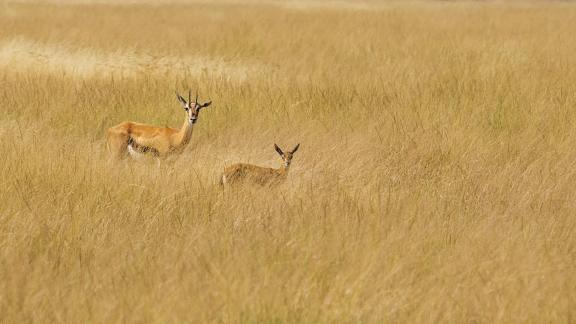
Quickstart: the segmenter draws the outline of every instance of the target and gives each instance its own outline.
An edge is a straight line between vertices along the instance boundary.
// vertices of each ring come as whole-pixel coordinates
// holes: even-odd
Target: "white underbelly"
[[[133,158],[138,160],[139,159],[143,158],[146,155],[137,151],[130,145],[128,145],[127,148],[129,155]]]

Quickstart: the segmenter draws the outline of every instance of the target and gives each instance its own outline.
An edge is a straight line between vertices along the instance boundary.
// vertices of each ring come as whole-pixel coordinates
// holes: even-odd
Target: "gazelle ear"
[[[296,145],[296,147],[290,152],[293,154],[299,149],[300,143]]]
[[[278,153],[279,155],[283,157],[284,155],[283,151],[275,144],[274,145],[275,149]]]
[[[205,108],[211,105],[212,101],[209,101],[205,103],[200,106],[200,108]]]

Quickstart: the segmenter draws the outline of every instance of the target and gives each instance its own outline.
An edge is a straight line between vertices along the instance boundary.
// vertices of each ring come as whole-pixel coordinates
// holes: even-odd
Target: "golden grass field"
[[[576,4],[568,2],[306,2],[166,1],[155,3],[136,0],[122,6],[110,1],[0,1],[0,322],[129,323],[309,323],[502,322],[567,323],[576,321]],[[179,158],[163,162],[109,161],[105,143],[106,129],[126,120],[179,127],[186,118],[173,93],[190,89],[214,104],[201,113],[190,144]],[[222,191],[217,181],[224,167],[240,161],[278,168],[281,161],[272,146],[275,142],[285,149],[301,143],[286,182],[270,188],[248,185]]]

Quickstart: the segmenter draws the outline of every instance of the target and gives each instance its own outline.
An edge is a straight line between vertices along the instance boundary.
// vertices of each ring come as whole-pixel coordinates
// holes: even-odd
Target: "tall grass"
[[[571,322],[576,314],[576,163],[576,38],[576,6],[569,3],[362,3],[251,3],[245,6],[221,2],[160,5],[54,4],[2,3],[0,10],[0,316],[3,322],[530,322]],[[190,88],[214,103],[201,114],[190,145],[179,158],[161,163],[109,162],[105,146],[105,129],[125,120],[178,127],[185,116],[173,94]],[[224,166],[240,161],[278,168],[280,160],[272,148],[274,142],[285,148],[302,142],[286,182],[270,189],[251,185],[224,191],[216,184]]]

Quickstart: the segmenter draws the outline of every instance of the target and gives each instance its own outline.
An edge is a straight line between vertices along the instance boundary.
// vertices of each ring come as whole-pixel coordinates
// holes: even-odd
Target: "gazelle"
[[[221,178],[221,184],[223,185],[230,184],[247,180],[259,184],[264,185],[279,182],[286,179],[294,154],[299,148],[300,144],[297,145],[292,151],[284,152],[275,144],[274,145],[275,149],[281,157],[283,161],[283,163],[281,167],[277,169],[262,167],[250,164],[238,163],[225,168]]]
[[[192,134],[194,124],[197,122],[200,110],[211,105],[211,101],[201,104],[198,103],[198,95],[196,94],[195,102],[191,102],[191,92],[189,91],[188,102],[176,92],[177,98],[186,112],[186,119],[180,129],[165,127],[158,127],[129,121],[123,122],[116,126],[109,128],[107,132],[107,139],[108,149],[114,157],[119,159],[124,158],[127,154],[134,158],[138,158],[145,155],[160,156],[165,156],[171,153],[181,153],[190,141]]]

